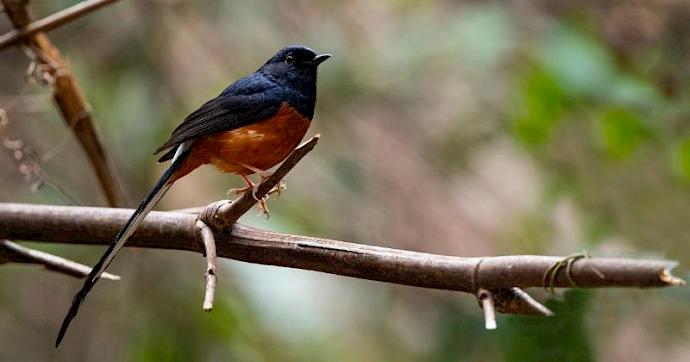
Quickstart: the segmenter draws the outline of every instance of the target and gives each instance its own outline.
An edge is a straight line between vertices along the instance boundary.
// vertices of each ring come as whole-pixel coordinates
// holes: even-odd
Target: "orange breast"
[[[306,133],[311,121],[286,103],[283,103],[275,115],[269,118],[250,125],[208,136],[195,140],[189,157],[175,178],[182,177],[197,167],[203,164],[212,164],[222,171],[232,173],[248,175],[254,173],[240,164],[244,164],[262,170],[266,170],[281,162],[294,150]]]

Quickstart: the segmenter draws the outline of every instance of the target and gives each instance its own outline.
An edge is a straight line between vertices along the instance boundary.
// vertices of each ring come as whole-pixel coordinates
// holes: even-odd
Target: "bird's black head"
[[[298,90],[308,90],[315,89],[317,70],[318,66],[324,61],[331,57],[330,53],[318,55],[312,50],[303,46],[290,46],[280,50],[263,65],[258,71],[285,85],[290,86]]]

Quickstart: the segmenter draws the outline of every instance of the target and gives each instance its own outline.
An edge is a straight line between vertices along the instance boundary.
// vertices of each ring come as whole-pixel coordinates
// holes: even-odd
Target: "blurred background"
[[[99,133],[114,162],[130,206],[136,206],[163,170],[151,153],[186,115],[237,78],[253,71],[280,47],[298,43],[335,56],[320,68],[316,116],[309,134],[321,132],[322,142],[287,178],[287,192],[270,202],[272,214],[267,222],[254,208],[240,221],[260,228],[426,252],[466,256],[526,253],[565,255],[585,249],[598,256],[671,258],[684,265],[675,273],[688,279],[690,219],[690,62],[690,4],[682,0],[616,1],[519,0],[505,1],[228,1],[124,0],[49,33],[68,60],[91,105]],[[58,325],[80,281],[33,266],[4,265],[0,270],[0,360],[191,361],[406,361],[525,360],[690,361],[690,291],[686,288],[639,290],[616,289],[562,293],[546,302],[558,315],[551,319],[499,315],[497,331],[486,331],[475,299],[465,294],[426,290],[310,272],[221,260],[216,308],[210,314],[202,311],[204,259],[196,253],[128,249],[121,252],[110,270],[123,276],[122,282],[102,281],[83,308],[58,352],[52,348]],[[40,155],[44,171],[64,192],[45,186],[32,191],[9,151],[0,148],[0,202],[104,205],[94,173],[54,108],[47,88],[24,82],[28,59],[17,47],[0,52],[0,105],[10,118],[6,136],[22,140]],[[223,198],[227,189],[242,183],[207,166],[177,183],[159,206],[159,210],[199,206]],[[25,244],[91,265],[102,252],[101,247]],[[29,6],[37,19],[76,2],[35,0]],[[12,29],[5,16],[0,16],[0,31]],[[529,291],[542,300],[549,298],[542,290]]]

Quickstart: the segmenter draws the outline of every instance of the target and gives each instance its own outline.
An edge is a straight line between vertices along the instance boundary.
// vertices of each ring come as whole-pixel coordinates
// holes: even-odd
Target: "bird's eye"
[[[285,61],[287,64],[291,64],[295,62],[295,60],[294,56],[290,55],[287,55],[285,59]]]

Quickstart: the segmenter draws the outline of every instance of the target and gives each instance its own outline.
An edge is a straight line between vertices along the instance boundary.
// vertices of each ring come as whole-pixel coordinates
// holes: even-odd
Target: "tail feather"
[[[141,203],[122,229],[119,232],[115,238],[101,258],[96,264],[86,278],[82,287],[75,295],[70,308],[63,321],[54,346],[58,347],[66,332],[73,318],[77,315],[78,311],[86,296],[109,265],[119,250],[123,247],[127,240],[146,216],[153,208],[163,196],[172,184],[172,178],[176,171],[179,170],[183,162],[189,154],[189,148],[187,144],[183,143],[178,147],[170,165],[147,196]]]

